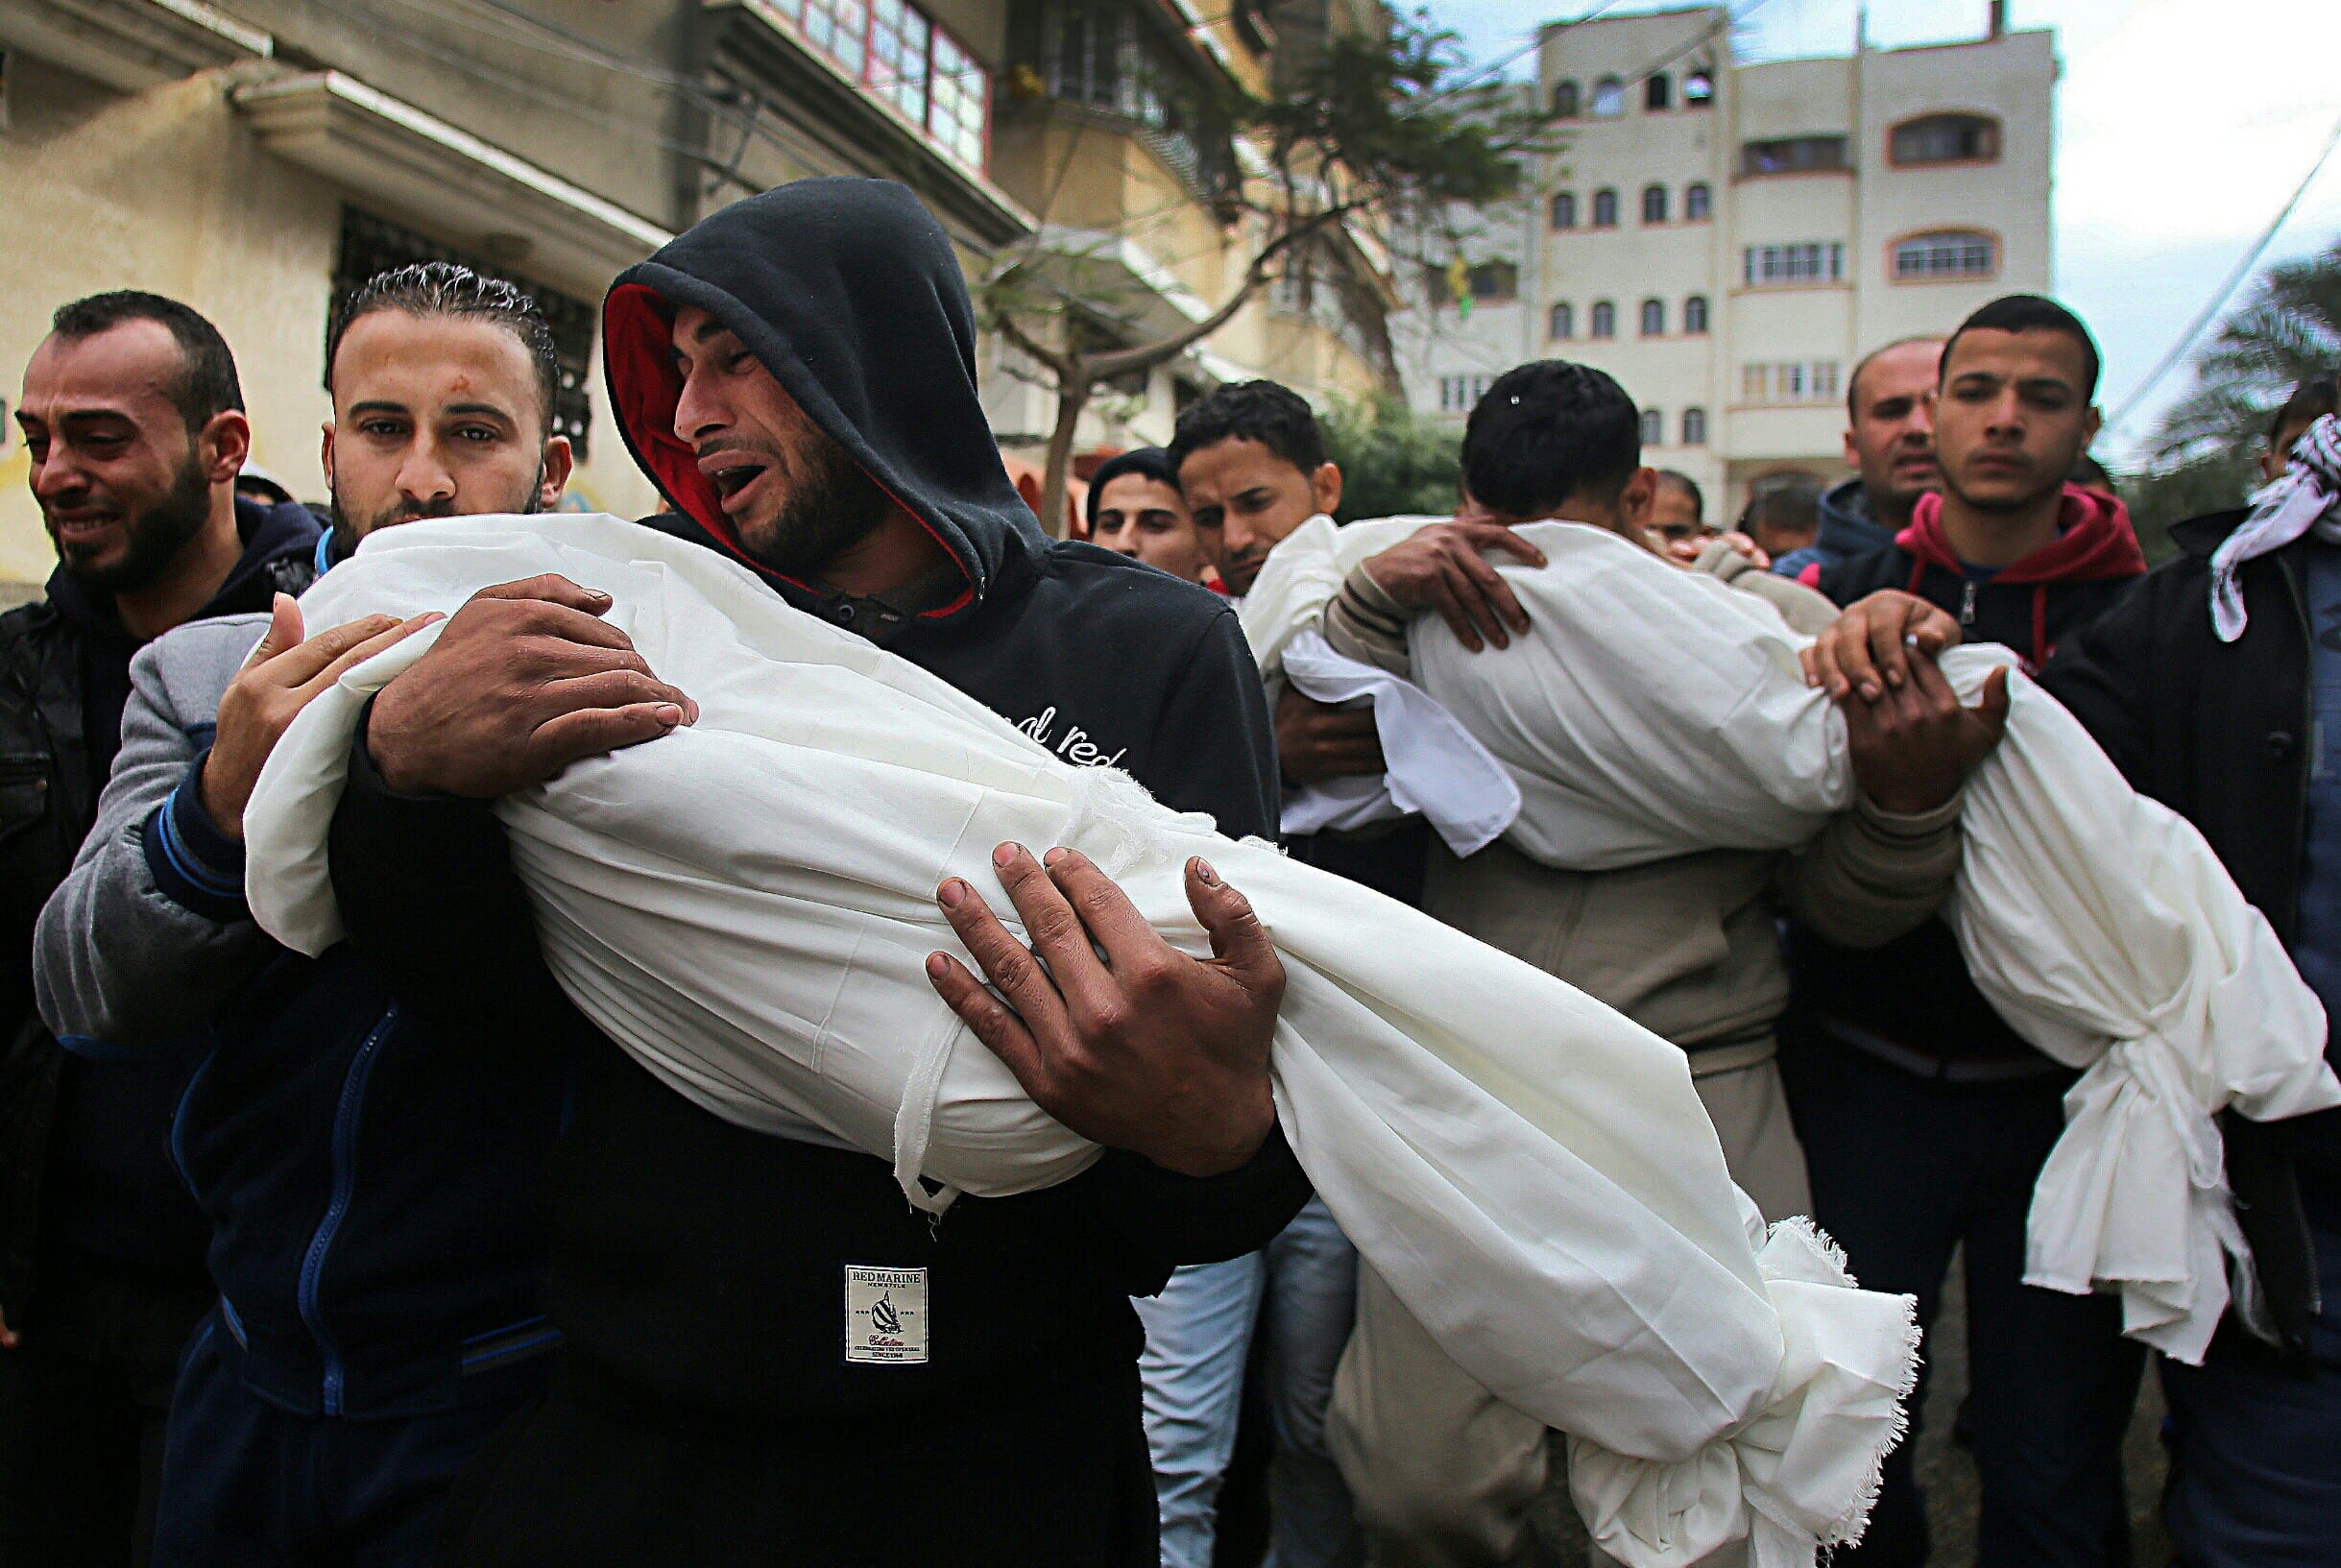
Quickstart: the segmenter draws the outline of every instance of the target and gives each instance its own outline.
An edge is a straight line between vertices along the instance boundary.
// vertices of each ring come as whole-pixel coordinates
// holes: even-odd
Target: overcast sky
[[[2110,417],[2170,347],[2307,172],[2341,110],[2341,5],[2329,0],[2011,0],[2012,28],[2054,27],[2064,72],[2059,93],[2055,200],[2056,290],[2098,333],[2107,360],[2101,401]],[[1772,59],[1849,51],[1854,31],[1854,0],[1735,0],[1739,58]],[[1433,0],[1434,18],[1462,34],[1473,60],[1489,60],[1521,45],[1542,21],[1583,13],[1590,0]],[[1981,36],[1987,0],[1881,0],[1870,8],[1869,34],[1873,46],[1896,46]],[[2335,153],[2268,253],[2270,261],[2310,253],[2341,238],[2341,153]],[[2185,388],[2184,368],[2169,375],[2129,427],[2150,428],[2154,410]],[[1607,14],[1674,8],[1628,0]],[[1511,75],[1533,76],[1533,53],[1514,64]]]

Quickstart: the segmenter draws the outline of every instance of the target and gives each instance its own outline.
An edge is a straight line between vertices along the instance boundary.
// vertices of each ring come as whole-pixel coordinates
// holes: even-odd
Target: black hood
[[[1045,544],[1036,520],[1006,474],[977,392],[975,317],[957,258],[942,228],[903,184],[831,177],[800,181],[744,200],[711,216],[615,280],[603,309],[604,361],[613,406],[628,447],[676,508],[734,555],[748,559],[691,449],[672,432],[680,381],[670,351],[670,318],[681,303],[703,307],[748,347],[814,422],[840,444],[870,477],[928,527],[967,577],[968,591],[931,615],[944,615],[990,593],[1004,574],[1027,568]]]

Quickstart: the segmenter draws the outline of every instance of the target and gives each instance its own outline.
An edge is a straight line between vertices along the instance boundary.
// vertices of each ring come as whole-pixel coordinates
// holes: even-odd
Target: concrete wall
[[[0,395],[16,401],[23,366],[47,330],[49,312],[68,299],[109,288],[142,288],[183,300],[214,321],[235,353],[254,430],[254,458],[305,499],[325,499],[318,437],[330,407],[322,384],[324,343],[343,196],[328,183],[265,152],[226,99],[237,68],[207,72],[135,94],[120,94],[36,60],[11,60],[11,126],[0,137],[0,186],[10,191],[19,233],[49,236],[49,243],[0,246]],[[0,579],[38,581],[55,561],[28,489],[26,457],[12,420],[0,460]],[[594,439],[570,491],[590,505],[624,513],[648,511],[655,494],[631,464],[601,399],[596,369]]]

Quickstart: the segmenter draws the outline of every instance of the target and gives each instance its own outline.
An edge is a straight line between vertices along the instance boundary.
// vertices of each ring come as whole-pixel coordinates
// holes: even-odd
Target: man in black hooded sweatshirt
[[[452,1505],[446,1556],[458,1564],[845,1563],[881,1556],[948,1563],[1152,1564],[1157,1535],[1128,1296],[1159,1291],[1172,1266],[1252,1251],[1298,1211],[1308,1187],[1274,1123],[1265,1063],[1282,973],[1242,897],[1194,861],[1189,892],[1221,956],[1205,963],[1173,954],[1083,859],[1003,846],[994,861],[1047,967],[1010,940],[974,887],[953,880],[937,898],[1012,1012],[953,961],[929,965],[937,985],[1048,1110],[1109,1147],[1088,1173],[1041,1193],[958,1202],[937,1222],[907,1208],[883,1159],[733,1127],[668,1090],[572,1011],[549,983],[489,798],[541,780],[569,759],[657,736],[687,717],[579,586],[549,578],[486,591],[454,617],[437,647],[374,699],[331,836],[333,877],[352,942],[383,963],[402,1000],[502,1050],[522,1035],[561,1032],[582,1061],[572,1117],[553,1158],[546,1312],[567,1339],[548,1396],[486,1453]],[[1262,689],[1233,615],[1217,596],[1089,545],[1046,541],[1004,473],[976,394],[974,318],[955,256],[940,227],[898,184],[823,179],[766,192],[710,218],[616,281],[604,307],[605,363],[621,433],[678,511],[661,523],[746,563],[794,606],[867,637],[983,701],[1072,763],[1122,766],[1173,808],[1209,812],[1228,833],[1273,833],[1277,775]],[[888,1342],[873,1343],[872,1306],[882,1290]]]

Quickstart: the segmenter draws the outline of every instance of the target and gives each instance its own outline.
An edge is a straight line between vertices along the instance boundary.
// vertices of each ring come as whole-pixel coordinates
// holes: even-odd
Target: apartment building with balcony
[[[599,300],[614,274],[723,204],[800,177],[851,173],[906,181],[949,229],[972,282],[1018,253],[1061,253],[1121,273],[1088,328],[1124,338],[1216,303],[1257,240],[1200,202],[1199,160],[1234,155],[1144,89],[1188,71],[1262,84],[1274,67],[1275,30],[1261,0],[1206,18],[1190,0],[0,0],[0,177],[12,200],[0,273],[0,402],[61,302],[105,287],[144,287],[183,299],[216,321],[237,353],[255,429],[255,459],[305,497],[319,498],[325,333],[333,298],[382,267],[434,256],[462,260],[530,287],[551,317],[564,366],[556,423],[580,446],[575,501],[630,516],[656,500],[611,429],[597,359]],[[1371,374],[1332,327],[1265,298],[1177,368],[1112,401],[1084,434],[1097,441],[1165,435],[1178,396],[1234,374],[1285,374],[1332,387]],[[0,584],[37,585],[55,562],[26,485],[24,452],[10,420],[0,433]],[[981,370],[1003,435],[1049,429],[1019,403],[1032,395],[987,339]],[[1347,0],[1280,0],[1318,32]],[[1108,75],[1080,76],[1076,34]]]
[[[1533,198],[1483,219],[1465,239],[1467,318],[1440,277],[1420,278],[1399,350],[1411,402],[1421,412],[1460,420],[1494,374],[1527,359],[1563,356],[1614,374],[1641,406],[1646,462],[1689,472],[1708,492],[1710,522],[1735,516],[1752,481],[1789,470],[1840,478],[1846,375],[1864,353],[1906,335],[1946,332],[1973,308],[2002,293],[2049,290],[2055,49],[2050,32],[1993,29],[1971,42],[1753,63],[1733,60],[1727,12],[1711,7],[1549,26],[1541,36],[1535,91],[1566,144],[1535,171]]]

